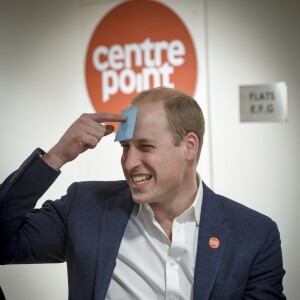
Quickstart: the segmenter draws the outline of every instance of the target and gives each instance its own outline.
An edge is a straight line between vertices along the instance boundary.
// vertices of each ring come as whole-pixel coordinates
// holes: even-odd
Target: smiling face
[[[133,200],[138,203],[155,203],[169,206],[183,199],[190,192],[191,184],[191,178],[195,178],[195,167],[191,160],[195,161],[196,150],[192,160],[189,148],[190,139],[187,137],[177,146],[174,145],[174,140],[168,126],[165,110],[162,102],[145,101],[137,103],[138,111],[135,128],[134,137],[130,140],[122,142],[123,152],[121,162],[124,174],[132,193]]]

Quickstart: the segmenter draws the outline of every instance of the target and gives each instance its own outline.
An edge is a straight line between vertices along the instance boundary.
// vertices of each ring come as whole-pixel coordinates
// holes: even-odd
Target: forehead
[[[166,113],[162,102],[144,101],[146,102],[140,102],[136,104],[138,109],[136,123],[135,125],[134,138],[146,138],[156,133],[161,134],[168,130]]]

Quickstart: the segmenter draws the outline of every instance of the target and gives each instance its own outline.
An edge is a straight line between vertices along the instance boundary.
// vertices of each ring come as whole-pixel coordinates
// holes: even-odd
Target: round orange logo
[[[171,10],[163,4],[153,1],[132,0],[124,2],[111,10],[100,22],[96,28],[89,43],[86,58],[85,72],[87,88],[91,101],[96,111],[119,113],[123,109],[129,106],[130,100],[141,91],[158,86],[165,86],[177,88],[190,94],[194,94],[197,74],[197,64],[195,50],[191,36],[181,19]]]
[[[209,240],[209,246],[214,249],[218,248],[220,244],[220,243],[219,239],[215,237],[211,237]]]

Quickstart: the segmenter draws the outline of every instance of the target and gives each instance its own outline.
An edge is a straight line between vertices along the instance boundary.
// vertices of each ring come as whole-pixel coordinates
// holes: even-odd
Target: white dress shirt
[[[162,228],[155,218],[151,207],[147,204],[136,204],[130,218],[123,237],[117,258],[116,265],[108,291],[106,298],[107,300],[130,299],[148,300],[159,299],[166,299],[171,300],[180,299],[192,299],[193,293],[194,272],[197,249],[198,235],[203,192],[202,182],[201,179],[196,197],[190,208],[174,219],[172,227],[172,241],[170,241]]]

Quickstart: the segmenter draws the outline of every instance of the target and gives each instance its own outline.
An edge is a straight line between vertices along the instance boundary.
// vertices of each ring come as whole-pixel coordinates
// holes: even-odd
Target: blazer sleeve
[[[283,293],[283,287],[282,283],[285,272],[283,266],[280,235],[276,224],[273,220],[270,225],[266,239],[258,254],[256,256],[253,262],[244,296],[244,300],[257,299],[272,299],[276,300],[283,299],[287,299]]]
[[[39,199],[61,173],[49,167],[40,157],[44,152],[40,149],[36,149],[30,156],[21,166],[18,170],[9,176],[0,186],[0,264],[18,263],[60,262],[64,260],[63,253],[63,248],[65,232],[65,216],[64,211],[68,210],[65,206],[66,201],[62,201],[58,206],[53,205],[54,201],[46,201],[42,209],[33,209]]]

